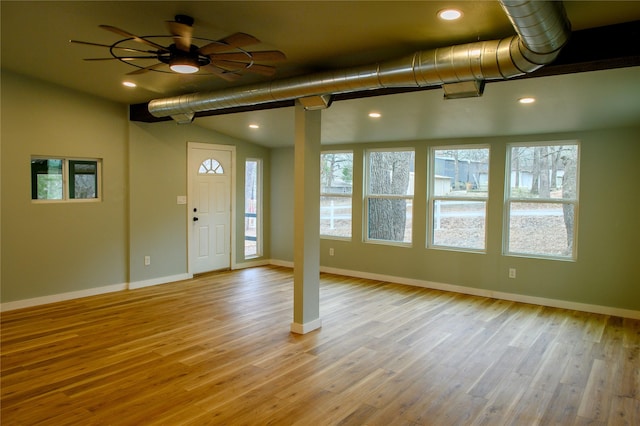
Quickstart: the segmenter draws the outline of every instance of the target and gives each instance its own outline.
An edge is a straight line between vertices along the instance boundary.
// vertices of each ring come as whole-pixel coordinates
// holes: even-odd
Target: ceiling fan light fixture
[[[176,73],[185,74],[191,74],[195,73],[199,71],[199,65],[196,60],[192,60],[191,58],[180,57],[182,58],[175,58],[170,61],[170,69]]]

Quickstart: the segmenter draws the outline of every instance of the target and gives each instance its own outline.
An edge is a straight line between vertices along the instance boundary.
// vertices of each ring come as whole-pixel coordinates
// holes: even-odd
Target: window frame
[[[427,222],[426,248],[432,249],[487,254],[488,232],[489,199],[491,172],[491,144],[464,144],[462,145],[452,145],[434,146],[430,147],[428,163],[427,210]],[[476,149],[484,149],[488,150],[487,174],[487,187],[486,196],[481,197],[477,196],[470,197],[460,196],[441,196],[435,194],[435,188],[436,178],[435,174],[436,166],[436,151],[449,150],[473,150]],[[435,244],[434,239],[435,235],[434,226],[435,205],[436,201],[471,201],[484,202],[484,227],[483,248],[462,247],[449,245]]]
[[[244,212],[245,220],[243,224],[246,230],[247,209],[246,200],[247,200],[246,191],[247,164],[250,162],[256,162],[256,181],[255,186],[256,190],[255,199],[256,200],[255,204],[256,252],[255,254],[246,255],[246,244],[247,236],[244,232],[244,237],[245,243],[243,251],[243,256],[245,260],[258,258],[264,256],[263,247],[263,181],[263,160],[259,158],[246,158],[245,163],[245,201]]]
[[[343,193],[328,193],[322,191],[322,171],[321,169],[320,183],[320,219],[322,216],[322,201],[323,197],[334,198],[340,198],[349,199],[350,203],[350,225],[349,236],[344,236],[325,234],[322,233],[322,229],[319,230],[321,239],[331,239],[336,240],[351,241],[353,237],[353,175],[352,178],[351,192],[347,194]],[[325,151],[321,151],[320,156],[321,167],[322,169],[322,156],[326,154],[351,154],[352,167],[353,167],[354,155],[354,150],[327,150]]]
[[[364,157],[364,165],[363,169],[364,173],[362,198],[363,232],[363,243],[387,245],[401,247],[413,247],[414,240],[413,229],[414,218],[413,217],[413,206],[415,206],[415,169],[416,151],[415,147],[388,147],[384,148],[375,148],[365,149],[363,153]],[[370,154],[374,152],[409,152],[413,153],[413,167],[414,171],[413,184],[414,189],[411,195],[383,194],[370,194]],[[411,203],[412,208],[411,219],[412,217],[411,237],[409,242],[388,240],[369,238],[369,201],[373,199],[405,200]]]
[[[225,170],[220,162],[215,158],[211,157],[202,161],[198,169],[198,175],[225,175]]]
[[[578,225],[579,210],[581,145],[579,140],[563,140],[557,141],[517,142],[506,144],[506,158],[505,172],[503,232],[502,253],[505,256],[574,262],[577,261]],[[576,190],[575,199],[553,198],[538,198],[516,197],[511,197],[512,153],[512,148],[515,147],[565,146],[566,145],[574,145],[577,147],[576,170]],[[510,239],[511,203],[557,204],[561,206],[565,204],[573,205],[573,238],[572,251],[570,256],[550,255],[515,251],[510,251],[509,243]]]
[[[87,203],[100,202],[103,200],[102,189],[102,165],[103,159],[99,158],[75,157],[48,156],[40,155],[31,155],[30,160],[31,190],[31,202],[38,204],[65,203]],[[35,160],[60,160],[62,163],[62,198],[56,199],[43,199],[33,198],[34,192],[34,185],[37,185],[37,180],[34,184],[34,180],[38,174],[33,172],[32,162]],[[95,179],[96,196],[91,198],[76,198],[71,194],[71,190],[75,187],[75,183],[71,181],[77,173],[71,171],[72,164],[89,164],[94,162],[96,166]]]

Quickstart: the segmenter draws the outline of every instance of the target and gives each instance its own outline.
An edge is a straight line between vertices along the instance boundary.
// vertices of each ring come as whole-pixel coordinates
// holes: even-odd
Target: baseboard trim
[[[233,266],[234,271],[235,270],[244,269],[255,267],[271,265],[272,264],[270,260],[268,259],[262,259],[258,260],[254,260],[245,262],[237,263]]]
[[[170,276],[160,277],[147,280],[140,281],[129,283],[128,287],[130,290],[142,288],[152,286],[170,283],[189,279],[193,278],[193,274],[186,273]]]
[[[19,309],[31,307],[64,301],[115,292],[122,291],[127,289],[127,284],[123,283],[77,291],[70,292],[15,301],[7,302],[0,304],[0,312],[4,312]]]
[[[192,274],[185,273],[176,275],[156,278],[126,284],[126,283],[94,288],[83,290],[52,295],[14,301],[0,304],[0,312],[4,312],[19,309],[31,307],[75,299],[115,292],[136,289],[175,282],[193,278]]]
[[[538,305],[621,317],[633,319],[640,319],[640,311],[554,299],[489,290],[435,282],[388,275],[321,266],[320,272],[414,286],[458,293]],[[171,276],[157,278],[130,283],[118,284],[22,300],[0,303],[0,312],[4,312],[19,309],[97,295],[164,284],[193,278],[192,274],[185,273]],[[293,262],[274,259],[243,263],[236,265],[237,269],[268,265],[293,268]],[[320,319],[305,324],[291,323],[291,331],[298,334],[305,334],[322,326]]]
[[[387,275],[329,267],[325,267],[321,266],[319,271],[333,274],[388,282],[459,293],[538,305],[586,312],[635,319],[640,319],[640,311],[599,305],[588,304],[576,302],[503,292],[442,283]]]
[[[269,263],[270,265],[284,267],[293,269],[294,265],[294,262],[275,259],[270,259]]]
[[[306,334],[317,329],[321,328],[322,324],[322,320],[319,318],[312,321],[303,324],[292,322],[290,328],[291,332],[298,334]]]

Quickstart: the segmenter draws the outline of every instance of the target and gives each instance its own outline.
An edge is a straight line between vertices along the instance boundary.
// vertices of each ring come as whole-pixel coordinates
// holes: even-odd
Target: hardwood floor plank
[[[506,377],[510,375],[514,370],[513,366],[518,364],[522,358],[524,352],[521,348],[508,347],[501,357],[496,360],[479,378],[468,391],[468,394],[489,399],[492,393],[498,390],[498,384],[504,381]]]
[[[528,378],[516,373],[511,373],[500,382],[499,386],[496,386],[495,392],[491,392],[491,396],[488,400],[486,405],[479,414],[473,421],[472,425],[484,425],[488,426],[505,424],[515,410],[518,403],[527,388]]]
[[[458,393],[463,392],[461,383],[456,380],[458,373],[456,369],[446,367],[442,368],[433,368],[424,374],[423,379],[413,382],[409,391],[421,395],[418,400],[406,407],[402,407],[403,411],[403,417],[412,421],[418,424],[428,423],[430,418],[433,414],[436,407],[446,403],[454,395]]]
[[[503,424],[512,426],[527,425],[534,426],[543,424],[541,420],[547,411],[549,405],[553,396],[553,393],[529,387],[525,389],[520,398],[516,403],[511,412],[506,415]]]
[[[584,388],[586,386],[592,367],[594,359],[592,352],[594,348],[594,343],[587,341],[581,341],[575,344],[572,349],[572,354],[569,359],[567,366],[561,379],[561,383]]]
[[[551,400],[540,422],[542,424],[551,424],[564,425],[573,424],[577,418],[577,414],[583,392],[582,388],[562,383],[560,383],[556,388],[551,398]]]
[[[350,414],[335,424],[337,426],[359,426],[366,425],[368,420],[372,414],[376,411],[376,409],[367,404],[362,403]]]
[[[617,376],[614,380],[614,394],[619,396],[633,398],[640,400],[640,345],[633,348],[624,348],[620,356],[623,359],[617,369]]]
[[[611,402],[611,410],[609,414],[609,424],[612,425],[631,426],[640,424],[640,399],[614,396]]]
[[[543,332],[538,335],[538,337],[523,357],[522,361],[516,370],[518,373],[530,376],[533,376],[542,363],[549,348],[555,337],[555,336],[549,333]]]
[[[595,421],[607,422],[612,398],[613,382],[616,372],[617,365],[613,364],[608,364],[605,360],[594,359],[589,377],[578,411],[578,416]]]
[[[418,424],[429,425],[433,424],[442,425],[464,425],[471,424],[473,420],[480,414],[487,404],[487,400],[484,398],[473,396],[466,393],[456,393],[451,400],[444,404],[437,406],[432,415],[428,415],[425,420]]]
[[[550,346],[549,350],[546,351],[542,361],[532,380],[531,386],[537,389],[553,392],[557,387],[561,380],[570,361],[572,348],[565,343],[554,341]]]
[[[322,328],[302,336],[290,333],[293,297],[293,276],[290,268],[262,267],[207,274],[179,282],[0,313],[0,413],[3,425],[47,424],[192,425],[453,425],[640,424],[640,321],[458,294],[379,281],[322,273],[320,285]]]

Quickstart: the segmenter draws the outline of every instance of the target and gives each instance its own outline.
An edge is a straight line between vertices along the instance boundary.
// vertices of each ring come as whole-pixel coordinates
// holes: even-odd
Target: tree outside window
[[[365,205],[367,217],[366,240],[371,241],[382,241],[398,243],[412,243],[412,215],[414,184],[414,160],[415,156],[413,150],[400,149],[398,150],[372,150],[367,152],[366,161],[367,170],[365,192]]]
[[[506,226],[505,253],[525,256],[576,259],[575,246],[577,223],[579,169],[579,144],[575,142],[564,142],[555,144],[518,144],[510,145],[508,151],[508,165],[506,199],[507,222]]]
[[[97,162],[95,161],[69,160],[69,197],[75,199],[87,199],[96,198],[97,194]]]

